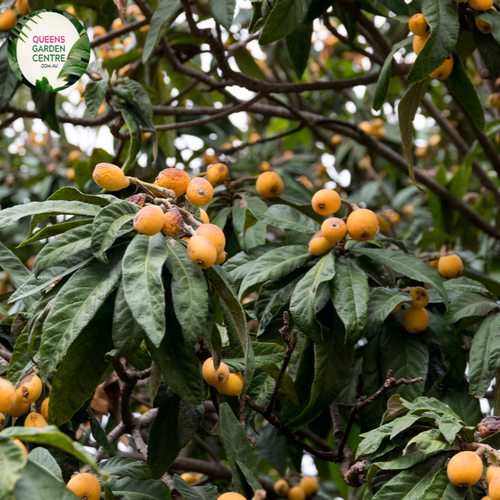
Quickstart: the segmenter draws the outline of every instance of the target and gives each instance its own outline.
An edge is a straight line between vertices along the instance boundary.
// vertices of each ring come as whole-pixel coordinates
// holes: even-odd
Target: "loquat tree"
[[[59,3],[54,0],[18,0],[0,5],[0,199],[0,266],[4,271],[0,284],[0,499],[209,500],[340,498],[348,500],[473,499],[500,500],[500,317],[499,246],[500,156],[500,6],[491,0],[260,0],[150,0]],[[9,67],[7,36],[29,12],[65,8],[89,30],[93,59],[80,83],[60,93],[44,93],[21,85]]]

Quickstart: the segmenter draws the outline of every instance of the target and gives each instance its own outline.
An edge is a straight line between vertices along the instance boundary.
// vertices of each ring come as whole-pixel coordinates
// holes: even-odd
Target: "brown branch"
[[[90,43],[91,48],[93,48],[104,44],[114,39],[130,32],[138,29],[143,26],[147,25],[150,21],[148,19],[144,19],[139,21],[135,21],[120,28],[115,30],[110,31],[103,35],[99,37],[95,37]]]
[[[9,352],[2,348],[0,348],[0,357],[6,360],[6,361],[10,361],[12,357],[12,353]]]

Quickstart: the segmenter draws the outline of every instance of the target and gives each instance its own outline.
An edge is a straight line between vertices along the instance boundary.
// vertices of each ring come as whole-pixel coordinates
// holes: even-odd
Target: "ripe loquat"
[[[194,474],[187,472],[186,472],[182,474],[181,475],[180,477],[189,484],[192,484],[197,481],[197,476]]]
[[[488,104],[491,108],[498,109],[500,108],[500,93],[495,93],[488,96],[487,101]]]
[[[5,419],[5,415],[2,413],[0,413],[0,432],[3,428],[3,426]]]
[[[290,489],[288,483],[285,479],[281,479],[274,483],[273,487],[273,491],[280,497],[285,497],[287,496]]]
[[[413,334],[417,334],[423,332],[427,328],[429,321],[428,311],[424,308],[417,308],[410,306],[403,315],[403,325],[407,332]]]
[[[330,215],[336,212],[340,209],[341,205],[341,200],[340,196],[336,191],[329,189],[322,189],[316,192],[312,198],[312,207],[317,214],[324,215]]]
[[[402,303],[398,303],[400,304],[397,304],[391,312],[390,314],[392,315],[398,313],[402,306]]]
[[[29,455],[26,446],[18,439],[14,439],[13,441],[22,451],[25,458],[28,458]]]
[[[429,35],[428,34],[423,36],[419,36],[415,35],[412,44],[415,54],[419,55],[423,48],[427,40]]]
[[[203,206],[208,205],[211,201],[213,197],[213,188],[211,183],[207,180],[203,178],[197,177],[192,179],[187,187],[186,191],[186,195],[188,199],[193,205],[198,206]]]
[[[80,150],[73,150],[69,152],[68,156],[68,160],[71,161],[77,161],[80,159],[81,155],[82,154]]]
[[[42,428],[48,425],[47,421],[46,421],[42,415],[36,412],[32,412],[27,415],[24,424],[25,427],[31,427]]]
[[[306,495],[302,487],[298,486],[293,486],[290,490],[288,494],[288,500],[304,500],[306,499]]]
[[[68,168],[66,171],[66,176],[68,180],[73,181],[75,178],[75,169],[73,168]]]
[[[35,402],[40,396],[42,392],[42,383],[40,378],[35,374],[29,375],[22,379],[20,384],[16,391],[16,395],[17,399],[22,401],[26,404]]]
[[[25,403],[21,400],[16,400],[15,404],[14,405],[7,413],[11,415],[13,417],[20,417],[26,415],[30,410],[30,403]]]
[[[488,35],[492,33],[492,28],[491,24],[485,21],[479,19],[475,19],[475,24],[478,30],[482,33]]]
[[[462,273],[463,269],[463,263],[461,258],[457,255],[453,254],[453,255],[444,256],[439,259],[438,266],[439,273],[445,278],[451,279],[459,277]]]
[[[336,242],[328,241],[323,235],[321,231],[318,231],[311,239],[309,243],[309,251],[312,255],[316,256],[320,256],[325,254],[334,248]]]
[[[215,163],[208,168],[206,174],[206,179],[215,187],[223,183],[229,176],[229,169],[225,164],[221,163]]]
[[[359,128],[364,132],[368,134],[372,134],[373,132],[373,126],[370,122],[366,121],[362,121],[359,125]]]
[[[206,269],[212,266],[217,259],[217,251],[214,244],[207,238],[198,235],[190,238],[187,249],[189,258],[198,268]]]
[[[217,158],[215,154],[211,154],[206,152],[204,154],[204,160],[205,164],[209,165],[215,163],[217,160]]]
[[[16,391],[12,383],[4,378],[0,377],[0,411],[9,413],[15,407],[17,400]]]
[[[159,206],[153,205],[148,205],[140,209],[134,219],[134,228],[140,233],[150,236],[152,236],[160,232],[163,228],[165,219],[163,210]]]
[[[255,132],[250,134],[249,139],[250,142],[255,142],[261,139],[261,136],[257,133]]]
[[[227,492],[220,496],[219,496],[217,500],[246,500],[244,496],[238,493],[232,492]]]
[[[378,222],[380,231],[386,231],[390,229],[391,225],[389,221],[385,215],[383,214],[378,214],[377,217]]]
[[[200,213],[200,218],[203,222],[205,224],[209,224],[210,222],[207,212],[202,208],[199,209]]]
[[[111,29],[113,30],[117,30],[123,27],[123,24],[120,18],[115,18],[112,23],[111,25]]]
[[[266,172],[271,170],[271,164],[267,161],[263,161],[259,167],[258,170],[261,172]]]
[[[230,373],[227,383],[217,387],[217,390],[221,393],[228,396],[236,396],[240,395],[243,387],[244,379],[242,374],[240,372],[236,373]]]
[[[10,31],[13,29],[17,22],[17,16],[15,12],[11,9],[6,10],[0,14],[0,31]]]
[[[483,472],[483,463],[480,457],[475,452],[469,451],[464,451],[458,453],[452,457],[447,466],[447,474],[450,482],[456,486],[467,488],[473,485],[479,481]]]
[[[178,209],[174,207],[164,214],[164,222],[163,229],[165,233],[169,236],[174,237],[178,237],[185,232],[185,225],[184,220],[181,214]]]
[[[190,182],[190,178],[188,173],[183,170],[174,167],[162,170],[156,178],[154,182],[155,185],[174,191],[176,197],[180,197],[185,193],[188,186]]]
[[[425,19],[424,15],[421,13],[412,16],[409,21],[409,28],[411,32],[415,35],[419,36],[423,36],[427,35],[429,30],[429,26]]]
[[[256,189],[259,195],[264,198],[271,199],[281,195],[284,190],[284,184],[282,178],[276,173],[271,171],[267,171],[260,174],[257,179],[256,184]]]
[[[432,268],[437,269],[438,269],[438,267],[439,259],[434,259],[436,260],[431,260],[429,264]]]
[[[307,497],[310,498],[315,496],[319,489],[318,483],[315,477],[303,477],[300,481],[300,486],[304,491]]]
[[[48,397],[44,399],[41,405],[41,410],[40,410],[43,417],[44,417],[47,422],[49,421],[49,403],[50,397]]]
[[[445,60],[443,64],[440,66],[433,72],[429,76],[432,78],[440,80],[444,80],[448,78],[453,70],[454,64],[454,60],[453,56],[451,56]]]
[[[410,292],[411,297],[412,295],[413,301],[411,302],[411,306],[418,309],[423,308],[427,306],[429,302],[429,293],[425,288],[421,287],[414,287]]]
[[[222,251],[217,257],[215,264],[219,265],[223,263],[226,259],[227,255],[226,252]]]
[[[93,27],[93,38],[102,36],[106,34],[106,29],[103,27],[99,25],[97,25]]]
[[[496,476],[500,471],[500,467],[498,466],[491,465],[487,468],[486,479],[486,480],[489,485],[495,475]]]
[[[321,228],[322,235],[328,240],[335,243],[345,238],[347,231],[347,227],[345,223],[342,219],[333,217],[325,220],[322,225]]]
[[[366,209],[359,209],[354,211],[348,216],[346,224],[348,233],[351,238],[357,241],[367,241],[375,236],[379,228],[378,220],[377,217],[373,211]]]
[[[489,484],[488,488],[488,492],[491,499],[492,500],[500,500],[500,474],[494,476]]]
[[[89,473],[80,473],[73,476],[67,484],[67,488],[73,492],[77,496],[82,499],[91,500],[99,500],[101,493],[101,487],[98,479],[93,475]]]
[[[480,11],[485,11],[491,9],[493,6],[494,0],[468,0],[469,6],[473,9]]]
[[[29,12],[30,11],[29,7],[28,0],[16,0],[15,6],[18,13],[22,16],[26,16]]]
[[[220,363],[219,368],[215,370],[213,358],[209,358],[203,363],[202,370],[202,374],[205,381],[210,385],[217,388],[228,383],[230,377],[229,367],[223,362]]]
[[[93,178],[97,185],[102,188],[111,191],[117,191],[125,188],[129,186],[130,182],[127,178],[122,170],[118,166],[108,163],[99,163],[95,168],[93,174]]]
[[[213,224],[205,224],[198,227],[196,231],[199,235],[206,238],[211,241],[214,245],[216,249],[218,255],[220,255],[224,250],[226,243],[226,239],[224,234],[222,230],[217,226]]]

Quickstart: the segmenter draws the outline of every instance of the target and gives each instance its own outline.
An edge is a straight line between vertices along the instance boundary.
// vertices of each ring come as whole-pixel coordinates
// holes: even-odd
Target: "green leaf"
[[[233,21],[236,4],[236,0],[210,0],[210,8],[216,22],[221,25],[229,31],[231,27]]]
[[[254,352],[255,368],[258,369],[266,367],[270,365],[275,365],[282,362],[284,357],[285,351],[284,347],[278,344],[258,342],[252,342],[252,347]],[[241,346],[236,349],[233,349],[229,346],[225,346],[222,350],[222,356],[226,364],[230,367],[232,372],[242,372],[245,368],[245,360]]]
[[[248,488],[246,482],[252,488],[254,492],[262,487],[258,480],[258,474],[256,462],[256,458],[244,429],[234,414],[231,408],[227,403],[220,404],[220,416],[221,434],[231,470],[233,474],[233,485],[240,494],[248,495]],[[241,468],[240,463],[244,463],[247,467]]]
[[[16,483],[21,476],[24,467],[27,461],[20,447],[13,442],[14,441],[0,434],[0,487],[2,491],[6,493],[12,491]]]
[[[120,201],[103,208],[94,219],[91,236],[91,250],[95,257],[105,263],[109,262],[104,252],[111,247],[121,231],[129,231],[133,229],[132,222],[136,214],[140,209],[138,205],[127,201]]]
[[[483,284],[478,281],[465,277],[460,277],[460,278],[448,280],[444,282],[445,289],[460,292],[470,292],[483,294],[491,298],[494,298],[494,296]]]
[[[413,181],[415,181],[412,147],[413,141],[413,121],[421,100],[425,94],[429,80],[425,80],[421,82],[412,84],[406,89],[406,91],[398,105],[398,110],[399,126],[401,134],[404,155],[408,165],[409,174]]]
[[[445,313],[444,318],[448,323],[452,324],[464,319],[465,319],[468,325],[476,322],[487,315],[492,311],[498,308],[498,304],[494,301],[482,295],[475,293],[462,293],[451,300],[449,310]]]
[[[31,89],[32,98],[35,104],[36,109],[40,115],[40,118],[46,122],[56,133],[59,133],[59,125],[56,112],[56,97],[57,93],[52,91],[52,88],[49,84],[47,91],[41,91],[37,84],[37,89]],[[48,82],[44,76],[44,80],[48,83]]]
[[[219,496],[217,488],[214,484],[210,484],[203,486],[192,486],[185,481],[179,476],[177,474],[173,476],[174,485],[185,500],[216,500]]]
[[[451,91],[460,102],[464,108],[469,114],[477,128],[483,133],[485,129],[485,122],[484,111],[474,86],[462,62],[458,56],[454,53],[454,64],[453,71],[447,79],[447,84]]]
[[[431,30],[430,34],[422,50],[415,61],[408,76],[408,82],[413,83],[420,82],[424,80],[446,60],[450,56],[454,50],[458,39],[460,28],[456,3],[450,0],[423,0],[422,5],[422,12]]]
[[[109,76],[105,76],[105,77],[97,81],[89,80],[85,88],[85,104],[87,109],[89,113],[92,117],[96,117],[99,109],[103,101],[108,87],[109,81]]]
[[[130,140],[128,154],[122,169],[126,175],[132,169],[136,162],[138,153],[140,152],[142,143],[142,135],[140,125],[131,112],[122,104],[115,106],[115,107],[121,114],[126,125],[130,132]]]
[[[31,243],[57,235],[62,234],[71,229],[92,223],[94,219],[82,219],[80,220],[72,220],[58,224],[54,224],[41,229],[32,236],[26,238],[23,242],[19,244],[16,248],[21,248]]]
[[[355,248],[350,250],[351,253],[363,254],[378,263],[386,266],[401,274],[417,281],[426,282],[433,286],[442,298],[445,305],[448,307],[448,296],[443,284],[443,280],[440,276],[437,270],[432,268],[421,260],[396,251],[381,249],[373,249],[367,248],[359,249]]]
[[[418,452],[426,454],[431,454],[443,451],[450,451],[457,448],[446,440],[439,429],[432,429],[418,434],[409,441],[405,449],[404,453],[411,452]]]
[[[59,73],[58,78],[75,76],[79,77],[86,71],[90,57],[90,41],[85,31],[82,31],[78,40],[72,46],[60,72]],[[68,77],[66,80],[69,81]]]
[[[486,67],[492,75],[498,75],[498,69],[500,66],[500,54],[498,50],[498,44],[491,34],[484,34],[479,31],[474,23],[470,23],[474,42],[484,62]],[[480,15],[476,11],[475,16]]]
[[[164,290],[161,278],[162,268],[168,254],[166,239],[160,234],[151,237],[144,235],[137,235],[128,246],[123,259],[123,277],[125,297],[135,319],[144,330],[150,341],[158,348],[165,333],[165,311]]]
[[[116,248],[110,255],[110,263],[106,265],[96,261],[92,261],[73,275],[63,286],[56,298],[43,327],[42,341],[40,351],[40,376],[44,381],[48,378],[75,339],[79,336],[83,329],[89,324],[112,291],[119,280],[121,275],[121,261],[123,254],[123,248]]]
[[[295,28],[295,30],[286,37],[286,44],[296,73],[298,78],[301,79],[304,72],[307,67],[311,46],[312,40],[313,25],[302,22]]]
[[[457,421],[457,420],[446,414],[441,419],[439,423],[439,430],[448,443],[452,444],[456,438],[456,436],[460,431],[463,427],[463,423]]]
[[[93,394],[109,366],[109,361],[105,361],[105,354],[112,349],[111,330],[113,299],[107,301],[99,310],[93,319],[75,340],[62,360],[55,377],[50,395],[50,406],[49,423],[60,426],[69,421]]]
[[[405,38],[405,39],[395,44],[386,59],[382,67],[375,92],[373,107],[374,110],[379,111],[386,100],[387,94],[389,90],[391,75],[391,69],[394,56],[400,49],[409,47],[412,41],[412,38]]]
[[[469,358],[469,373],[470,393],[479,398],[484,397],[489,386],[500,366],[499,356],[500,350],[500,314],[496,314],[488,317],[484,320],[474,336],[471,347]]]
[[[29,453],[29,461],[36,463],[41,467],[42,467],[51,474],[55,476],[58,480],[62,481],[63,480],[61,468],[55,459],[47,449],[41,447],[37,447]]]
[[[4,76],[0,80],[0,109],[4,108],[9,102],[13,96],[20,82],[12,70],[8,60],[7,51],[8,43],[4,43],[0,48],[0,74]]]
[[[308,271],[302,279],[297,284],[291,297],[290,306],[290,311],[297,328],[318,344],[322,342],[322,327],[316,318],[316,296],[320,284],[332,280],[336,274],[334,254],[330,252],[322,257],[318,263]]]
[[[254,58],[250,52],[245,48],[237,50],[234,54],[235,61],[240,71],[241,72],[246,75],[261,80],[265,80],[266,78],[260,67],[256,63]]]
[[[453,485],[450,481],[447,474],[447,467],[440,469],[433,478],[431,483],[430,483],[421,496],[427,500],[463,500],[466,498],[469,488],[463,488]]]
[[[116,456],[116,452],[107,437],[106,432],[101,425],[101,423],[97,419],[93,411],[89,409],[87,412],[89,416],[92,435],[95,440],[99,446],[102,446],[104,450],[108,453],[110,457]]]
[[[405,302],[410,302],[413,300],[409,295],[398,293],[390,289],[381,287],[376,287],[371,290],[368,303],[366,337],[369,339],[373,338],[380,330],[384,322],[398,304]]]
[[[151,479],[152,475],[150,470],[146,463],[141,461],[126,457],[113,457],[99,464],[100,470],[107,474],[121,478],[124,477],[128,477],[139,480],[146,480]]]
[[[172,294],[175,312],[182,329],[186,347],[193,349],[201,334],[206,330],[209,308],[209,299],[207,283],[203,271],[194,265],[188,255],[185,246],[178,240],[167,246],[169,255],[166,264],[172,276]]]
[[[264,45],[270,44],[285,37],[294,31],[305,17],[312,0],[276,0],[275,4],[264,25],[262,33],[259,39],[259,44]]]
[[[492,26],[492,31],[491,35],[498,44],[500,44],[500,13],[494,9],[490,9],[486,11],[474,11],[474,18],[484,21],[488,23]]]
[[[146,63],[150,57],[155,46],[157,46],[159,39],[165,30],[170,26],[177,16],[181,8],[179,0],[161,0],[153,14],[150,24],[150,28],[147,34],[142,57],[143,63]]]
[[[167,486],[163,481],[155,480],[150,480],[140,481],[129,477],[125,477],[114,482],[111,486],[113,492],[119,500],[170,500],[171,498],[170,492]]]
[[[13,224],[23,217],[39,214],[43,214],[47,216],[52,215],[73,215],[96,216],[101,207],[86,203],[75,201],[55,201],[33,202],[4,209],[0,213],[0,229]]]
[[[333,279],[330,283],[330,288],[331,298],[337,313],[345,326],[346,332],[345,342],[349,345],[354,345],[364,336],[367,325],[367,315],[368,309],[369,289],[366,274],[353,262],[348,258],[346,259],[341,259],[337,262],[336,273]]]

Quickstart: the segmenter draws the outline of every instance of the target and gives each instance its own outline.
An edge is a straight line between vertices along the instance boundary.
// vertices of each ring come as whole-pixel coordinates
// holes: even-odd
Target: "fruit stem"
[[[347,216],[351,214],[354,210],[354,204],[350,203],[350,202],[343,198],[341,198],[341,203],[345,205],[347,209],[347,213],[346,214]]]
[[[258,176],[246,176],[248,177],[243,177],[239,179],[235,180],[230,183],[233,188],[238,185],[244,182],[249,181],[253,181],[258,179]]]
[[[165,195],[166,198],[173,199],[175,200],[176,197],[174,191],[157,185],[145,182],[133,177],[127,177],[131,184],[136,184],[148,190],[152,189]]]

